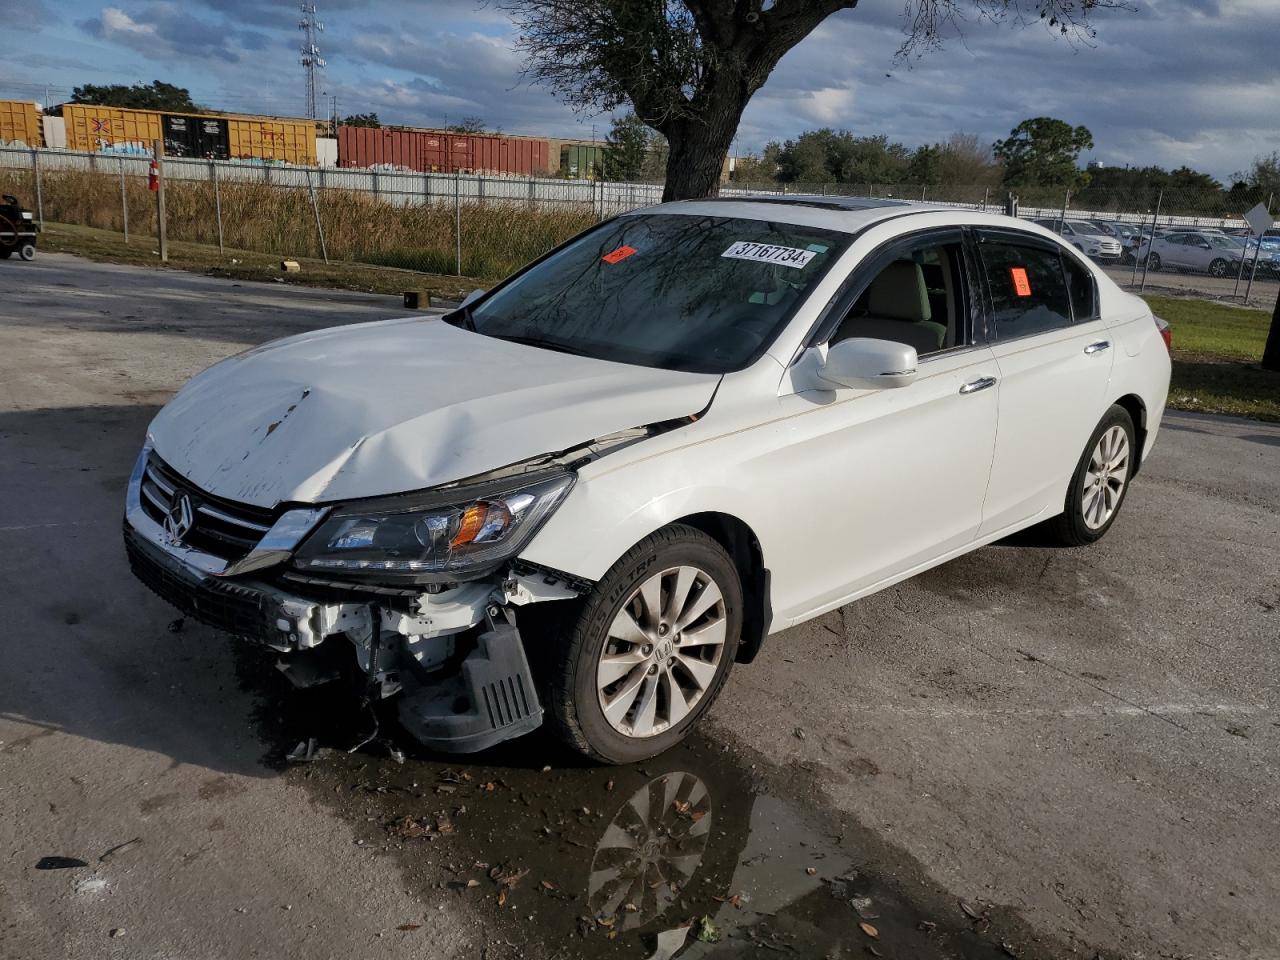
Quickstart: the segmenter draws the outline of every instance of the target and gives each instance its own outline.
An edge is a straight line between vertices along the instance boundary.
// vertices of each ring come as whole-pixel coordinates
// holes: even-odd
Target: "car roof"
[[[630,211],[633,215],[657,213],[718,216],[792,223],[849,232],[862,229],[877,222],[906,214],[936,212],[958,212],[954,207],[891,198],[812,195],[795,195],[725,196],[698,200],[676,201]]]

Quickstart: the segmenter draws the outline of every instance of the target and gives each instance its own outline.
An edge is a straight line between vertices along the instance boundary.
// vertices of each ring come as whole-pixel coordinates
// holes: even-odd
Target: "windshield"
[[[1067,222],[1072,229],[1076,232],[1088,235],[1105,236],[1105,233],[1098,227],[1088,222],[1071,220]]]
[[[743,368],[764,351],[796,308],[851,240],[847,234],[810,227],[748,219],[670,214],[623,216],[592,230],[499,288],[472,309],[456,312],[448,321],[485,335],[596,358],[676,370],[721,373]]]

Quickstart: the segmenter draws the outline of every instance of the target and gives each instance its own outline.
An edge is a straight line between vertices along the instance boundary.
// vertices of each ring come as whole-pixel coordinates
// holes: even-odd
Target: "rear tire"
[[[1046,529],[1057,542],[1067,546],[1081,546],[1095,542],[1104,536],[1117,517],[1128,491],[1137,454],[1134,425],[1128,411],[1114,404],[1107,412],[1091,436],[1078,462],[1066,495],[1063,513],[1047,523]]]
[[[649,535],[620,558],[588,595],[577,619],[565,632],[530,640],[526,648],[546,645],[535,657],[544,663],[542,687],[550,724],[556,735],[574,750],[600,763],[625,764],[656,756],[681,741],[719,695],[736,656],[742,625],[742,586],[732,559],[714,539],[694,528],[677,523]],[[705,600],[712,605],[690,617]]]
[[[1159,272],[1162,266],[1162,262],[1160,256],[1152,252],[1147,259],[1147,266],[1150,271],[1155,272]]]
[[[8,259],[12,253],[12,249],[0,249],[0,259]]]

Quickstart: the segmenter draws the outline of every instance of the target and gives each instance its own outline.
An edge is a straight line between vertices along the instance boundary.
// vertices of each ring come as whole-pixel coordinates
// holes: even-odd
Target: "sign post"
[[[1256,234],[1257,238],[1253,262],[1243,302],[1248,302],[1262,247],[1262,240],[1266,230],[1272,226],[1273,222],[1269,206],[1259,203],[1245,214],[1245,219],[1250,228],[1251,234]],[[1245,253],[1247,257],[1247,246]]]

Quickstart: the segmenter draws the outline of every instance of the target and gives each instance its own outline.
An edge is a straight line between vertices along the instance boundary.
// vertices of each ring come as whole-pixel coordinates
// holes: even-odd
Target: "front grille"
[[[150,518],[162,526],[179,493],[187,494],[193,508],[193,526],[181,540],[186,545],[232,562],[242,558],[254,548],[275,522],[275,512],[225,500],[206,493],[188,482],[152,452],[148,460],[141,487],[141,507]]]
[[[236,635],[257,640],[278,640],[279,635],[261,592],[241,586],[233,582],[199,576],[171,563],[166,563],[154,548],[148,548],[126,521],[124,530],[127,553],[132,572],[152,591],[183,613],[211,626]]]

